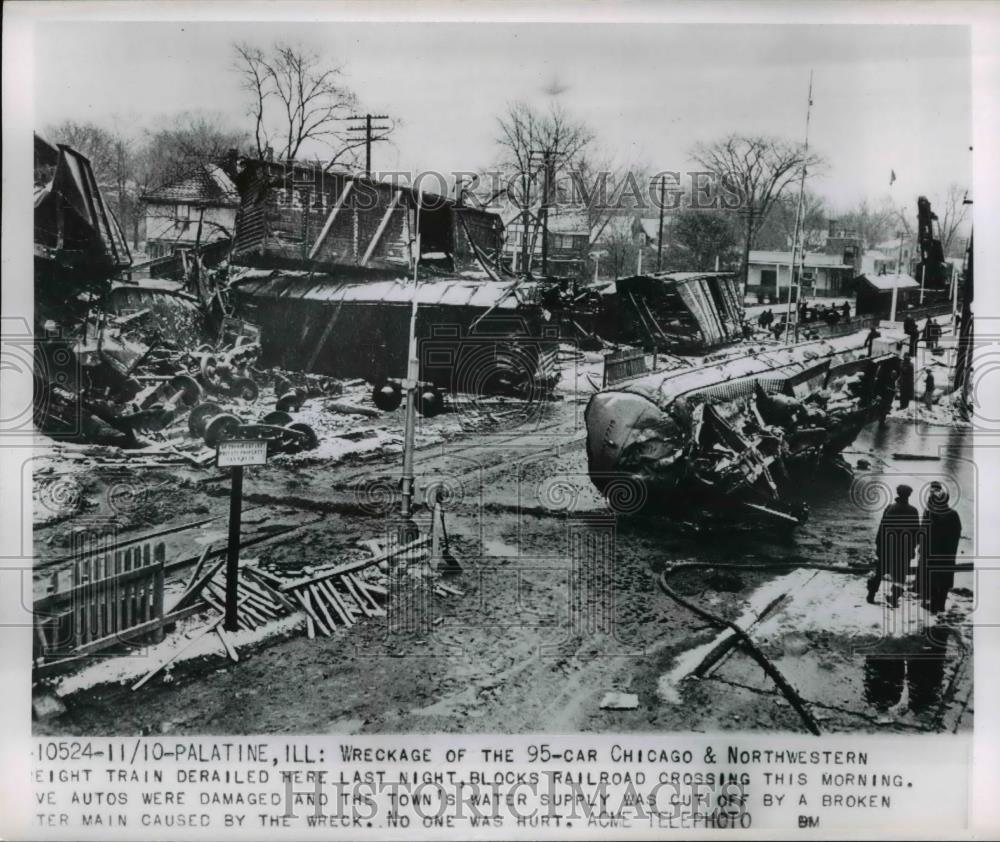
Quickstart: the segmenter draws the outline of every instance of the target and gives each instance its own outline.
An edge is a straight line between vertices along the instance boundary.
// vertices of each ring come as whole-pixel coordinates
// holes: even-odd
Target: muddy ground
[[[903,481],[919,488],[939,478],[953,487],[964,526],[961,553],[974,555],[975,471],[962,455],[963,432],[898,418],[864,433],[846,455],[858,476],[814,474],[800,479],[800,493],[811,509],[810,520],[791,532],[697,526],[663,515],[614,517],[588,480],[583,442],[585,397],[569,392],[524,414],[511,405],[469,406],[421,423],[416,469],[421,487],[441,487],[450,546],[463,567],[444,581],[462,595],[427,594],[420,576],[410,576],[415,601],[405,620],[374,617],[328,638],[307,639],[302,628],[242,650],[236,665],[217,655],[186,662],[134,693],[126,684],[102,684],[64,698],[65,714],[35,723],[38,733],[107,734],[204,734],[441,731],[502,732],[802,730],[802,723],[758,667],[738,652],[708,678],[680,683],[676,698],[664,697],[663,678],[686,652],[712,641],[720,631],[668,598],[656,585],[656,574],[677,560],[746,564],[778,560],[842,565],[872,560],[874,532],[890,488]],[[396,528],[402,410],[377,418],[337,417],[339,439],[327,430],[319,451],[275,458],[267,467],[247,469],[243,534],[261,540],[242,554],[272,572],[292,574],[308,566],[365,556],[365,540],[379,540]],[[864,575],[835,577],[843,611],[859,618],[847,633],[835,621],[806,623],[790,645],[787,627],[765,647],[778,666],[791,672],[802,696],[812,702],[825,731],[938,731],[971,726],[971,636],[962,630],[971,591],[953,593],[953,640],[941,653],[941,675],[924,694],[892,694],[911,672],[871,655],[884,637],[884,606],[864,605]],[[224,546],[229,482],[220,470],[180,463],[134,469],[112,453],[63,446],[36,459],[37,477],[79,475],[73,489],[40,500],[36,479],[36,554],[57,567],[87,519],[112,517],[123,538],[175,526],[186,527],[164,538],[178,582],[205,546]],[[723,570],[677,576],[674,587],[717,614],[736,619],[760,587],[789,573]],[[609,690],[637,694],[637,708],[602,711],[600,701]],[[312,424],[323,418],[322,398],[303,408]],[[932,457],[919,462],[893,459],[895,453]],[[429,514],[421,508],[416,520],[426,528]]]

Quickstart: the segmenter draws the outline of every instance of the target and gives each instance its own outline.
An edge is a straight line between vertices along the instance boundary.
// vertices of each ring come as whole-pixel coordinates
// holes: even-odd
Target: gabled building
[[[159,188],[142,197],[146,207],[146,254],[152,259],[172,255],[177,251],[232,238],[236,225],[236,216],[240,203],[240,197],[232,178],[220,167],[213,164],[205,164],[197,167],[179,180]]]

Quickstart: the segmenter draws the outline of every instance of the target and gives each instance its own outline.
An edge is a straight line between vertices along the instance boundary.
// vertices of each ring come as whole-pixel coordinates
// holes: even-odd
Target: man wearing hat
[[[944,610],[946,599],[954,581],[954,569],[962,525],[958,513],[949,506],[949,494],[940,482],[934,481],[929,486],[930,494],[921,524],[920,544],[921,548],[917,576],[917,589],[922,602],[931,613],[938,613]]]
[[[867,602],[874,604],[874,598],[880,587],[883,576],[888,575],[893,581],[891,593],[887,601],[894,609],[902,592],[916,548],[920,529],[919,513],[908,501],[913,489],[909,486],[901,483],[896,490],[897,496],[884,513],[876,535],[876,554],[877,562],[875,571],[868,581]]]

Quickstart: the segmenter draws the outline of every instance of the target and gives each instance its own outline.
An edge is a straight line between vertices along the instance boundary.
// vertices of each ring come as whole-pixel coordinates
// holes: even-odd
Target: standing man
[[[903,326],[904,334],[908,337],[909,343],[909,353],[911,357],[915,357],[917,352],[917,345],[919,337],[919,332],[917,324],[911,315],[907,315],[903,322]]]
[[[901,484],[896,488],[897,498],[885,510],[876,535],[876,566],[874,574],[867,581],[867,602],[873,604],[884,576],[890,576],[893,584],[887,603],[893,608],[897,607],[916,548],[920,530],[919,512],[908,502],[912,489],[909,485]]]
[[[878,320],[874,320],[863,346],[867,353],[867,356],[871,357],[873,352],[873,344],[875,339],[880,337],[881,335],[878,329]]]
[[[942,331],[941,326],[933,319],[932,319],[929,326],[931,349],[934,351],[938,350],[939,346],[939,341]]]
[[[920,557],[917,576],[917,591],[923,605],[932,613],[938,613],[944,610],[947,596],[954,582],[954,570],[958,545],[961,535],[961,520],[957,512],[949,506],[949,494],[940,482],[936,481],[929,485],[930,494],[921,524],[920,541]]]
[[[842,318],[847,322],[851,317],[851,309],[849,301],[845,301],[842,306],[841,310]]]
[[[927,410],[931,410],[933,403],[933,395],[935,387],[935,383],[933,373],[929,365],[926,370],[925,381],[924,385],[925,389],[922,399]]]
[[[914,367],[909,353],[905,353],[901,364],[898,387],[899,387],[900,409],[905,410],[914,396]]]
[[[884,427],[894,399],[899,372],[896,366],[882,365],[879,369],[879,376],[875,388],[875,393],[878,397],[878,412],[879,426]]]

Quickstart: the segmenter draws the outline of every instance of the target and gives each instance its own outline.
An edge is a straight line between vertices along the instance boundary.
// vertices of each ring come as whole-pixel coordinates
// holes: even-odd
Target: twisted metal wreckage
[[[595,485],[628,508],[652,507],[667,513],[703,507],[723,516],[755,516],[795,524],[804,517],[804,509],[785,498],[786,481],[795,469],[824,462],[847,468],[840,455],[867,424],[885,411],[900,360],[894,353],[868,357],[856,335],[779,347],[741,348],[738,356],[646,375],[606,389],[592,396],[585,413],[590,476]],[[622,489],[622,482],[633,486],[627,494]]]
[[[415,296],[419,305],[420,410],[430,416],[444,410],[446,393],[504,393],[530,399],[547,396],[557,380],[556,353],[561,333],[634,344],[668,355],[669,369],[607,388],[592,397],[586,413],[588,458],[593,482],[602,490],[622,475],[640,485],[642,499],[671,507],[731,501],[740,509],[795,523],[800,513],[782,497],[783,479],[795,466],[833,460],[878,413],[896,361],[889,356],[864,358],[857,335],[778,348],[747,344],[735,280],[727,273],[664,273],[621,279],[579,305],[546,282],[510,275],[500,261],[502,227],[495,215],[458,202],[344,173],[328,174],[262,161],[241,161],[234,177],[242,197],[227,277],[213,276],[194,255],[195,295],[159,282],[132,282],[128,248],[84,157],[36,138],[36,292],[42,319],[60,313],[59,331],[41,364],[40,427],[53,434],[96,436],[109,428],[127,436],[162,429],[190,411],[189,430],[210,444],[237,431],[265,434],[283,449],[315,446],[312,430],[294,429],[288,412],[315,388],[337,390],[328,378],[363,378],[373,385],[372,401],[384,412],[399,407],[406,364],[407,319]],[[248,425],[225,400],[256,397],[266,377],[273,379],[279,410]],[[274,368],[313,375],[314,381],[294,383]],[[423,274],[417,286],[402,278],[416,260]],[[721,362],[693,356],[721,350]]]

